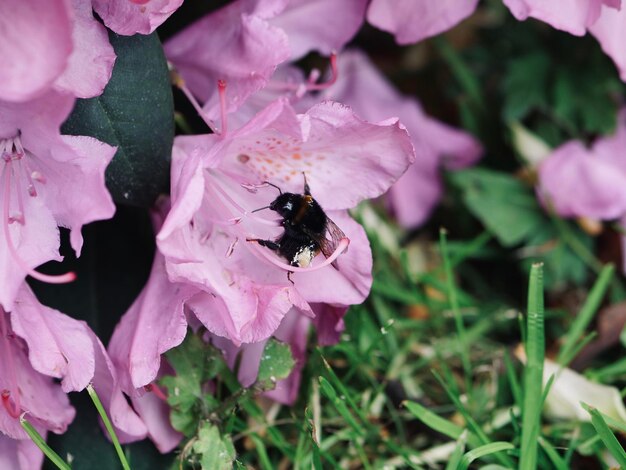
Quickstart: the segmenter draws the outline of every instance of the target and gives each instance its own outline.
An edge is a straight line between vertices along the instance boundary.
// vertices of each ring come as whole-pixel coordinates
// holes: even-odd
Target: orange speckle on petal
[[[296,160],[299,160],[303,157],[298,153],[294,153],[293,155],[292,153],[292,158]]]

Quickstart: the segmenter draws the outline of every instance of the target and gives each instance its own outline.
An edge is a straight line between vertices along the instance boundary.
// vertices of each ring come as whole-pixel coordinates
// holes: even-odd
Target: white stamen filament
[[[252,246],[254,252],[259,254],[272,264],[284,270],[296,273],[305,272],[314,272],[327,266],[334,262],[342,253],[346,251],[349,245],[350,241],[347,237],[341,239],[332,255],[319,264],[314,266],[304,268],[302,267],[292,266],[271,255],[267,249],[264,249],[256,244],[256,241]],[[254,242],[254,240],[250,240],[249,241]]]

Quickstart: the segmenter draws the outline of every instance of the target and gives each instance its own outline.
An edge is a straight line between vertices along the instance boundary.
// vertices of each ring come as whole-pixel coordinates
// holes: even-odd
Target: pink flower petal
[[[584,35],[588,26],[592,25],[598,18],[603,4],[615,5],[616,1],[608,0],[565,0],[557,2],[538,0],[503,0],[503,3],[510,9],[512,14],[519,20],[524,20],[530,17],[546,22],[556,29],[562,30],[578,36]]]
[[[107,27],[119,34],[124,35],[132,35],[137,33],[144,34],[150,34],[168,18],[173,13],[182,5],[183,0],[149,0],[140,2],[129,0],[92,0],[94,9],[102,19]]]
[[[623,46],[626,41],[626,5],[619,11],[606,7],[602,8],[601,14],[598,20],[589,27],[589,31],[599,42],[603,50],[614,62],[620,73],[620,78],[626,82],[626,51]]]
[[[44,460],[44,454],[30,438],[15,440],[0,434],[0,469],[15,470],[29,470],[41,468]],[[42,436],[46,439],[46,432]]]
[[[367,0],[343,0],[338,2],[334,0],[291,0],[286,8],[269,23],[285,31],[289,39],[289,46],[291,50],[291,60],[296,60],[314,50],[326,55],[343,48],[348,41],[355,35],[363,22]]]
[[[313,321],[316,329],[318,342],[321,346],[333,345],[338,343],[341,334],[345,327],[343,319],[348,309],[348,306],[335,306],[327,304],[313,304],[312,307],[315,314]]]
[[[79,255],[82,244],[81,229],[83,224],[99,219],[112,217],[114,206],[104,183],[104,172],[106,166],[113,156],[115,149],[90,137],[61,137],[59,128],[71,110],[75,100],[72,96],[55,92],[49,92],[41,97],[24,103],[0,102],[0,144],[3,153],[7,151],[11,159],[0,162],[2,168],[12,168],[9,172],[4,171],[0,199],[3,213],[6,200],[9,216],[21,220],[9,225],[10,236],[18,256],[10,254],[3,228],[1,236],[5,242],[0,244],[0,278],[2,287],[0,291],[0,302],[7,310],[12,308],[12,299],[26,272],[15,259],[19,257],[30,268],[52,259],[58,259],[59,236],[57,224],[71,229],[71,244]]]
[[[170,409],[166,402],[163,401],[152,393],[146,393],[140,396],[133,396],[131,399],[133,407],[145,424],[147,428],[149,437],[155,444],[158,450],[162,453],[168,453],[175,449],[183,436],[172,428],[169,418],[170,413]]]
[[[626,213],[626,174],[616,170],[615,166],[600,158],[577,141],[571,141],[557,148],[541,165],[539,170],[540,182],[539,190],[541,198],[559,214],[566,217],[575,216],[582,216],[597,219],[616,219]]]
[[[293,111],[285,101],[277,101],[265,110],[282,108],[283,112],[271,124],[259,123],[255,134],[251,129],[257,126],[256,118],[240,130],[248,135],[237,138],[230,146],[223,165],[239,174],[247,172],[256,175],[260,181],[270,181],[282,187],[286,191],[301,193],[303,186],[302,172],[306,172],[313,195],[323,208],[329,210],[347,209],[355,206],[362,200],[379,196],[390,187],[414,160],[414,150],[404,127],[396,121],[374,124],[363,121],[348,108],[338,103],[326,102],[316,105],[303,115],[293,118]],[[245,161],[238,159],[238,155],[247,155]]]
[[[360,117],[372,122],[377,122],[397,115],[410,134],[416,153],[416,159],[406,172],[392,187],[389,193],[392,209],[401,225],[409,228],[414,227],[424,222],[440,199],[442,188],[438,170],[442,166],[451,169],[463,168],[476,162],[483,152],[479,142],[469,134],[437,121],[426,115],[416,100],[403,96],[395,90],[369,60],[366,55],[357,51],[347,51],[339,57],[339,80],[327,91],[326,96],[351,106]]]
[[[0,3],[0,29],[2,36],[0,43],[0,55],[2,62],[0,69],[0,100],[15,101],[24,101],[42,94],[61,74],[64,70],[73,47],[71,33],[71,12],[69,2],[65,0],[8,0]]]
[[[227,84],[226,97],[228,112],[233,112],[253,93],[265,86],[278,64],[289,58],[290,54],[287,37],[283,31],[268,24],[267,20],[273,16],[285,6],[287,0],[276,0],[257,2],[239,0],[199,20],[169,40],[165,45],[166,56],[178,69],[190,90],[204,102],[204,107],[209,118],[214,119],[219,118],[219,102],[217,92],[217,80],[225,80]]]
[[[398,0],[391,2],[384,0],[372,0],[367,13],[367,18],[370,23],[380,29],[394,34],[398,43],[403,45],[417,42],[426,38],[434,36],[448,30],[473,13],[479,0],[442,0],[430,1]]]
[[[156,378],[160,365],[161,354],[178,345],[183,341],[187,328],[183,305],[192,292],[187,286],[171,283],[166,275],[164,257],[157,251],[148,282],[139,296],[117,325],[108,348],[110,356],[120,375],[120,382],[123,390],[130,394],[135,389],[152,383]]]
[[[49,260],[60,260],[58,249],[60,241],[56,222],[41,198],[24,198],[24,216],[29,223],[22,226],[18,223],[9,224],[9,235],[16,250],[21,258],[28,266],[33,268],[40,265]],[[14,301],[23,282],[26,274],[16,263],[8,248],[3,227],[0,227],[0,236],[2,240],[0,244],[0,305],[7,310],[13,310]],[[0,203],[4,204],[4,195],[0,194]]]
[[[205,293],[196,295],[187,304],[190,309],[209,331],[217,335],[227,337],[236,344],[257,342],[271,336],[293,304],[291,287],[256,284],[250,279],[237,276],[231,273],[232,285],[227,285],[227,279],[212,278],[208,280],[215,293]]]
[[[68,62],[67,67],[61,76],[55,82],[56,89],[68,92],[79,98],[88,98],[100,95],[103,91],[110,78],[116,57],[115,53],[109,42],[107,31],[93,16],[90,2],[82,0],[72,0],[72,5],[74,12],[74,19],[72,33],[74,48]]]
[[[401,226],[408,228],[417,227],[426,222],[431,213],[442,197],[443,187],[440,175],[436,168],[428,168],[418,159],[393,186],[387,194],[390,209]]]
[[[126,398],[122,392],[120,383],[117,376],[117,373],[104,347],[97,336],[91,330],[90,333],[94,349],[96,362],[95,373],[92,384],[104,406],[112,423],[116,428],[116,433],[122,443],[126,443],[144,439],[149,433],[145,424],[129,404]]]
[[[14,393],[15,385],[12,380],[11,368],[16,371],[15,378],[19,392],[19,403],[22,410],[28,413],[29,421],[40,431],[50,430],[58,434],[65,432],[75,415],[75,410],[70,406],[68,398],[59,385],[54,383],[53,379],[35,371],[31,365],[26,354],[26,347],[21,339],[16,337],[5,338],[0,335],[0,346],[2,353],[0,357],[0,390],[8,390]],[[10,437],[18,439],[29,439],[27,435],[20,425],[19,420],[9,415],[4,406],[0,406],[0,432]],[[0,315],[5,316],[0,321],[8,323],[8,317],[0,308]],[[9,352],[8,357],[4,346],[3,341],[7,342]]]
[[[18,336],[25,340],[28,345],[29,358],[33,368],[42,374],[62,379],[61,384],[64,392],[77,391],[83,390],[90,382],[94,374],[95,362],[93,347],[86,324],[71,318],[56,310],[41,305],[27,285],[23,284],[14,309],[11,313],[11,321],[13,329]]]
[[[105,184],[105,169],[115,154],[116,148],[90,137],[82,136],[62,136],[62,141],[45,149],[36,144],[31,147],[39,160],[47,157],[46,165],[49,171],[46,175],[47,183],[40,189],[41,195],[45,200],[47,206],[53,213],[58,225],[71,229],[70,240],[73,248],[79,257],[82,247],[83,239],[81,233],[82,226],[93,221],[111,218],[115,211],[115,206]]]

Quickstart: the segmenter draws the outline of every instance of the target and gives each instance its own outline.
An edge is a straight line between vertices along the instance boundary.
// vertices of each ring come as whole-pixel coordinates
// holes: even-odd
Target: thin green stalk
[[[560,350],[556,361],[562,365],[565,365],[564,358],[571,357],[571,353],[575,348],[581,337],[595,315],[611,283],[615,269],[613,264],[608,264],[603,267],[586,300],[578,315],[570,327],[563,345]]]
[[[590,413],[591,417],[592,423],[598,435],[606,446],[612,456],[616,459],[620,466],[620,468],[626,468],[626,452],[610,429],[599,411],[583,403],[582,406]]]
[[[37,446],[56,466],[59,470],[70,470],[70,465],[65,462],[55,451],[48,446],[44,439],[30,423],[25,418],[23,413],[20,417],[20,423],[22,427]]]
[[[527,358],[524,370],[524,398],[522,412],[522,429],[519,470],[535,470],[537,466],[538,443],[542,403],[542,389],[543,369],[545,350],[544,323],[543,278],[543,266],[540,262],[531,266],[528,296],[526,354]]]
[[[460,344],[460,355],[463,366],[466,385],[466,390],[469,394],[471,390],[472,380],[472,371],[469,350],[469,346],[466,340],[466,332],[464,323],[460,313],[455,283],[454,282],[450,260],[447,247],[447,233],[445,229],[441,227],[440,232],[440,246],[446,277],[449,302],[453,312],[456,328]]]
[[[483,102],[480,85],[475,76],[467,67],[456,50],[441,36],[434,39],[434,43],[437,49],[451,70],[453,74],[465,92],[477,108],[482,111],[484,109],[482,104]]]
[[[88,393],[94,404],[112,441],[121,464],[124,470],[130,470],[130,467],[111,422],[93,386],[90,384],[87,388]]]

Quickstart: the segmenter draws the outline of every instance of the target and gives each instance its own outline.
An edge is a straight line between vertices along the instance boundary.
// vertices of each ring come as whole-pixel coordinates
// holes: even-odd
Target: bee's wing
[[[346,238],[345,234],[331,219],[327,217],[326,224],[326,229],[323,234],[306,233],[319,245],[322,252],[327,259],[336,251],[338,245],[342,239]]]

